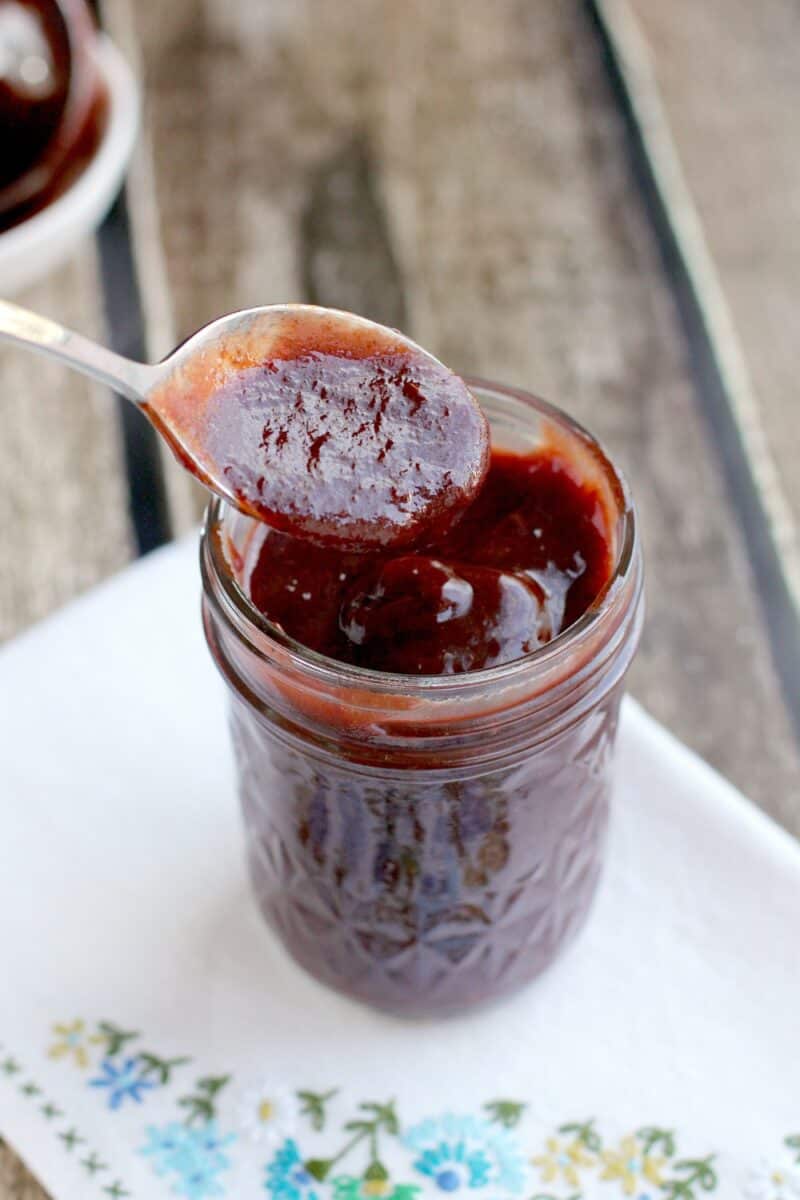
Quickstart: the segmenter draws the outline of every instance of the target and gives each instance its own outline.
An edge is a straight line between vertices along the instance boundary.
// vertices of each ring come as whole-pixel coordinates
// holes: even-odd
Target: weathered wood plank
[[[408,319],[404,289],[392,246],[384,207],[376,192],[377,180],[367,143],[357,136],[322,163],[310,181],[308,199],[300,222],[299,243],[304,297],[314,303],[369,313],[373,319],[391,327],[405,328]]]
[[[574,0],[552,5],[502,0],[490,9],[480,0],[374,2],[179,0],[167,6],[144,0],[132,9],[122,0],[108,7],[115,21],[133,19],[142,42],[148,89],[146,137],[152,139],[158,204],[137,212],[152,341],[169,342],[228,308],[307,295],[397,320],[454,366],[533,388],[563,404],[599,432],[625,464],[639,499],[648,557],[651,615],[632,685],[650,708],[789,826],[800,830],[800,814],[790,799],[799,764],[770,664],[746,561],[698,411],[667,286],[631,182],[596,49]],[[0,578],[0,613],[6,633],[118,564],[128,554],[115,429],[96,432],[110,411],[59,372],[36,374],[42,422],[35,431],[26,416],[32,400],[30,365],[11,366],[3,355],[0,405],[10,413],[0,457],[5,570]],[[26,299],[90,331],[91,271],[85,261]],[[0,1198],[34,1200],[43,1194],[0,1146]],[[55,515],[19,494],[34,496],[52,468],[63,478]],[[58,430],[41,463],[32,454],[43,429]],[[61,428],[65,402],[71,409],[69,430]],[[143,172],[138,202],[149,205]],[[164,265],[173,302],[163,292]],[[369,229],[369,253],[358,237]],[[162,233],[165,261],[154,241]]]
[[[563,404],[602,436],[628,469],[641,509],[650,579],[650,617],[632,685],[651,710],[788,825],[800,831],[800,813],[791,799],[799,760],[772,669],[746,558],[698,409],[667,285],[634,189],[596,46],[576,0],[552,7],[505,0],[490,16],[479,0],[381,7],[359,0],[343,8],[312,0],[285,6],[209,3],[186,12],[166,41],[151,7],[137,9],[148,72],[159,206],[179,334],[228,308],[304,295],[304,236],[320,173],[358,139],[369,147],[370,187],[382,200],[405,293],[409,331],[455,367],[527,386]],[[355,251],[326,280],[326,298],[371,311],[375,286]]]
[[[21,1161],[7,1145],[0,1138],[0,1199],[5,1200],[48,1200],[48,1195],[29,1172]]]
[[[173,349],[177,341],[171,295],[166,276],[156,191],[152,176],[151,121],[146,116],[129,169],[126,184],[127,208],[139,291],[148,300],[141,313],[146,358],[153,362],[160,360]],[[175,461],[166,447],[161,447],[161,467],[166,489],[170,523],[175,536],[196,525],[207,502],[207,494]],[[100,1],[103,26],[140,78],[144,75],[139,34],[135,26],[133,5],[127,0]],[[195,0],[172,0],[169,6],[151,6],[157,13],[163,37],[189,19]],[[152,103],[146,90],[142,100],[146,115]]]
[[[115,402],[108,392],[57,365],[6,346],[0,348],[0,545],[3,551],[0,578],[0,640],[10,636],[125,564],[132,554],[125,483]],[[18,301],[91,335],[103,337],[95,257],[88,242],[69,265],[18,297]]]
[[[642,200],[661,252],[689,352],[698,401],[724,478],[731,514],[746,548],[773,665],[796,740],[800,744],[800,570],[795,514],[784,489],[764,427],[760,404],[714,258],[684,172],[644,36],[628,0],[587,0],[586,6],[599,37],[614,94],[625,123],[627,148]]]
[[[708,0],[702,4],[676,0],[666,7],[657,0],[628,0],[650,49],[651,64],[683,168],[743,351],[771,456],[778,468],[778,485],[789,502],[781,511],[784,554],[800,588],[800,407],[797,403],[797,346],[800,335],[798,283],[800,276],[800,157],[797,152],[797,112],[800,105],[800,63],[796,51],[800,34],[800,11],[793,0]]]

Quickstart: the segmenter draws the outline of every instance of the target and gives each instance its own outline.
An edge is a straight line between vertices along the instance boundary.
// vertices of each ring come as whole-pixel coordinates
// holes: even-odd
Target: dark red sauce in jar
[[[342,662],[381,671],[409,674],[449,674],[496,666],[538,649],[578,619],[604,587],[612,568],[608,518],[597,490],[579,478],[564,455],[550,451],[522,454],[494,451],[483,488],[457,524],[441,539],[411,552],[356,554],[313,545],[270,531],[247,584],[254,607],[302,645]]]
[[[540,974],[582,926],[599,880],[607,821],[612,756],[623,678],[638,639],[641,617],[641,563],[625,485],[599,447],[565,417],[522,393],[472,385],[498,434],[485,487],[453,528],[432,544],[368,556],[300,544],[214,502],[202,549],[205,635],[232,694],[232,726],[253,884],[261,910],[293,956],[319,980],[369,1004],[408,1016],[443,1013],[487,1002]]]

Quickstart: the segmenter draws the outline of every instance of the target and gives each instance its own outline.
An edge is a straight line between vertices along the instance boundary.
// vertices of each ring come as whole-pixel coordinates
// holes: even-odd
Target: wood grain
[[[115,400],[107,392],[54,363],[5,346],[0,349],[0,532],[2,571],[0,578],[0,641],[32,623],[128,562],[132,551]],[[103,336],[95,257],[91,243],[86,243],[67,266],[18,297],[19,302],[90,335]]]
[[[793,0],[763,0],[755,5],[745,0],[710,0],[700,5],[680,0],[666,6],[655,0],[629,0],[649,47],[654,73],[686,178],[744,351],[770,453],[778,469],[779,485],[790,503],[783,550],[796,574],[800,572],[800,408],[796,402],[797,347],[800,336],[798,285],[800,267],[800,157],[797,152],[797,112],[800,105],[800,61],[795,51],[800,37],[800,10]]]
[[[561,404],[596,431],[625,467],[637,496],[647,558],[650,615],[631,685],[644,704],[787,826],[800,834],[799,760],[772,668],[744,548],[699,409],[668,285],[628,169],[621,130],[592,35],[577,0],[550,5],[519,0],[462,0],[350,1],[345,5],[318,0],[179,0],[166,7],[155,0],[115,0],[108,11],[125,38],[138,39],[147,87],[145,143],[148,158],[137,174],[135,221],[152,342],[182,336],[222,311],[275,300],[311,298],[398,323],[454,367],[530,388]],[[125,561],[130,548],[115,422],[106,399],[81,382],[1,355],[0,515],[5,568],[0,579],[0,634],[8,635]],[[767,247],[755,198],[747,204],[748,251],[737,258],[734,213],[714,246],[731,264],[728,277],[751,331],[747,347],[771,404],[770,435],[780,440],[790,382],[790,354],[774,350],[777,320],[791,308],[793,236],[783,222]],[[636,1],[648,7],[654,49],[672,61],[663,79],[675,92],[701,82],[705,67],[680,75],[694,51],[679,31],[696,22],[699,52],[724,34],[731,8],[719,0],[700,6]],[[25,299],[91,333],[99,323],[92,255],[87,254]],[[6,1148],[0,1147],[0,1199],[36,1200],[43,1195]],[[696,141],[696,174],[710,215],[719,214],[731,175],[703,181],[703,141]],[[733,118],[713,94],[700,94],[709,137]],[[758,297],[762,253],[776,289],[761,312]],[[781,184],[790,169],[760,148],[760,164]],[[757,91],[770,62],[763,54],[758,74],[736,84]],[[787,475],[793,462],[793,432],[780,449]],[[197,509],[177,485],[184,522]],[[735,0],[735,20],[746,30],[745,0]],[[698,121],[687,99],[680,120]],[[755,116],[746,137],[759,140]],[[790,87],[791,63],[781,60]],[[788,237],[784,268],[779,246]]]
[[[797,506],[790,500],[766,426],[764,400],[757,389],[720,270],[715,262],[658,86],[658,77],[635,13],[626,0],[587,0],[587,8],[600,39],[614,93],[624,118],[630,159],[675,297],[705,420],[726,481],[728,504],[747,550],[772,654],[772,664],[781,684],[785,707],[800,745],[800,548]]]
[[[0,1199],[5,1200],[48,1200],[48,1195],[28,1171],[22,1162],[0,1137]]]
[[[306,295],[310,210],[321,238],[318,192],[328,164],[339,164],[330,178],[342,194],[380,199],[390,240],[388,286],[403,286],[409,332],[457,369],[527,386],[565,406],[604,438],[630,475],[641,513],[649,575],[649,619],[632,687],[652,711],[781,820],[800,831],[800,812],[794,802],[799,760],[770,662],[746,557],[698,407],[667,283],[627,168],[621,133],[594,41],[577,2],[549,6],[506,0],[490,16],[478,0],[380,6],[360,0],[334,8],[318,0],[299,0],[294,5],[199,4],[165,43],[150,7],[138,10],[153,118],[152,133],[164,246],[178,332],[184,334],[223,309]],[[327,240],[323,301],[376,312],[375,261],[353,251],[352,225]]]

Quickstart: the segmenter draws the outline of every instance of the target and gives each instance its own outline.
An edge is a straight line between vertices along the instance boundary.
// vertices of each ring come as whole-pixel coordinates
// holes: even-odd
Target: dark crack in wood
[[[800,738],[800,620],[749,454],[739,427],[719,345],[713,333],[713,324],[696,284],[695,272],[679,235],[674,199],[663,189],[651,156],[647,124],[632,90],[620,54],[615,28],[601,0],[585,0],[591,23],[599,39],[612,90],[624,122],[633,172],[656,239],[682,324],[700,406],[720,462],[730,500],[746,546],[776,672],[798,743]]]
[[[354,311],[391,327],[406,328],[407,316],[403,284],[393,248],[378,183],[365,139],[356,137],[316,168],[311,178],[307,205],[301,219],[300,247],[303,283],[306,299],[313,303]]]

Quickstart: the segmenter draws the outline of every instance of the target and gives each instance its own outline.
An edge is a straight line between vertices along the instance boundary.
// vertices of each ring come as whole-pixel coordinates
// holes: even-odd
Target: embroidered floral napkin
[[[191,540],[151,557],[0,652],[0,788],[0,1129],[58,1200],[233,1197],[237,1200],[350,1200],[456,1196],[487,1200],[739,1197],[783,1200],[800,1194],[800,849],[632,704],[625,709],[608,869],[591,922],[568,954],[539,983],[488,1012],[441,1022],[405,1022],[376,1015],[320,988],[289,962],[255,913],[245,878],[222,692],[201,637],[195,543]]]

